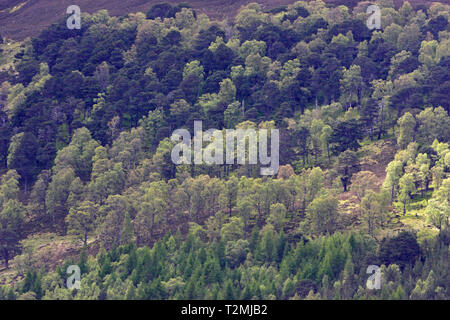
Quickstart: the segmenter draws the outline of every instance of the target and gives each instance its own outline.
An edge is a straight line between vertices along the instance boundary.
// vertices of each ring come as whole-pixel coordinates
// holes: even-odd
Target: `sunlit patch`
[[[27,1],[29,0],[25,1],[17,5],[12,8],[9,9],[9,12],[11,14],[19,10],[25,5],[29,2]],[[4,9],[7,10],[8,10],[8,9]]]

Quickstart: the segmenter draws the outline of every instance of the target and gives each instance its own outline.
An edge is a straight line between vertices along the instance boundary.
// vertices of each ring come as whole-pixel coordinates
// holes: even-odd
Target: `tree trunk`
[[[55,214],[54,205],[52,205],[52,222],[54,227],[56,223],[55,222]]]
[[[392,186],[391,193],[390,201],[390,205],[394,204],[393,203],[394,195],[394,186]]]
[[[7,248],[4,248],[3,250],[3,254],[5,262],[6,269],[9,269],[9,253]]]
[[[84,247],[88,246],[87,245],[87,242],[88,232],[89,231],[85,230],[84,237]]]
[[[379,127],[378,140],[382,139],[381,138],[382,131],[383,125],[383,119],[384,103],[382,102],[381,101],[380,106],[381,108],[379,120]]]
[[[353,93],[351,90],[350,95],[350,101],[348,109],[349,108],[353,107],[352,106],[352,99]]]
[[[328,159],[328,163],[329,165],[331,161],[330,154],[329,143],[327,143],[327,151]]]

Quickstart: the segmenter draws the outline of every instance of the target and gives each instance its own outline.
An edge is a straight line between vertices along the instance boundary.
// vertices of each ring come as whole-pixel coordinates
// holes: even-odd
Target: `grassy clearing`
[[[432,197],[432,189],[427,192],[415,194],[411,202],[406,205],[406,213],[407,214],[403,215],[403,203],[397,202],[399,201],[394,202],[394,206],[399,213],[400,217],[399,220],[405,225],[414,230],[421,231],[419,230],[428,229],[432,230],[435,229],[432,225],[427,222],[427,216],[425,211],[427,204],[428,200]]]
[[[4,266],[0,267],[0,285],[14,283],[23,278],[27,269],[39,270],[43,268],[47,270],[54,270],[56,266],[61,264],[66,260],[72,257],[77,257],[83,245],[79,238],[71,235],[62,236],[57,234],[48,232],[44,233],[34,234],[21,241],[22,253],[14,258],[10,263],[10,267],[7,271]],[[96,238],[90,238],[87,243],[92,243]]]

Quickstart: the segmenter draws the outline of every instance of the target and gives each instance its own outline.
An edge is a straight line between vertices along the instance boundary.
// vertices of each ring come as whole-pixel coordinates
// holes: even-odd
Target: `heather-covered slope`
[[[21,40],[28,36],[36,36],[43,29],[66,15],[65,12],[68,6],[74,4],[79,5],[83,12],[93,13],[105,8],[112,16],[121,16],[140,11],[145,12],[151,8],[154,4],[166,2],[174,4],[183,3],[188,3],[200,13],[205,13],[212,18],[222,19],[227,18],[232,19],[240,7],[249,3],[254,2],[260,3],[264,8],[269,9],[282,5],[293,4],[295,0],[191,0],[187,1],[171,0],[166,1],[162,0],[79,0],[75,1],[69,0],[5,0],[0,3],[0,35],[17,40]],[[356,0],[324,0],[331,5],[338,5],[342,4],[352,7],[359,1]],[[433,1],[429,0],[411,0],[409,1],[413,6],[421,4],[429,5]],[[405,0],[394,0],[394,3],[398,6]],[[441,1],[445,4],[446,0]]]

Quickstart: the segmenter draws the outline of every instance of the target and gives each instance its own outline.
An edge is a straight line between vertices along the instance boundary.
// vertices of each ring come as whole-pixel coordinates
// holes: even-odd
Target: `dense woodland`
[[[413,8],[408,2],[396,10],[391,0],[380,0],[382,30],[369,30],[366,25],[368,2],[361,2],[351,11],[346,6],[327,7],[321,0],[294,4],[265,11],[255,2],[242,8],[233,21],[213,21],[186,5],[156,4],[149,12],[111,18],[106,11],[82,15],[81,30],[68,30],[65,19],[47,29],[38,37],[18,43],[0,37],[0,242],[0,299],[450,299],[449,247],[450,185],[450,6],[440,3]],[[280,130],[280,170],[276,176],[260,177],[259,165],[175,165],[171,160],[171,132],[184,127],[192,132],[194,120],[202,120],[204,128],[276,128]],[[38,259],[29,243],[45,231],[76,242],[78,248],[60,264]],[[81,290],[68,290],[66,267],[77,263],[82,270]],[[382,290],[366,289],[368,265],[381,265]]]

